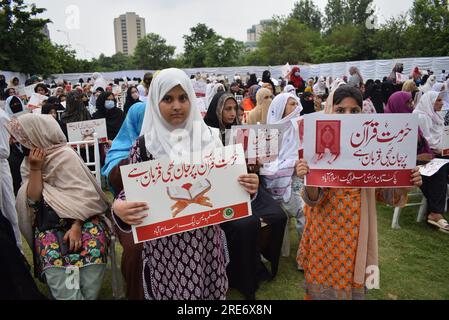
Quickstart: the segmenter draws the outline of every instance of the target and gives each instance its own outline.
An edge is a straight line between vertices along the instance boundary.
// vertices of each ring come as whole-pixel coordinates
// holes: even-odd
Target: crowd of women
[[[44,299],[36,286],[23,256],[25,239],[33,254],[34,277],[48,286],[51,298],[65,300],[97,299],[103,283],[112,234],[117,235],[123,248],[121,264],[128,299],[194,299],[209,300],[225,299],[229,288],[235,288],[248,299],[255,299],[259,284],[277,277],[280,257],[285,251],[289,218],[294,218],[298,234],[297,269],[304,273],[306,299],[363,299],[370,270],[378,265],[376,201],[384,201],[393,205],[404,202],[408,189],[384,189],[380,192],[365,188],[337,189],[305,187],[302,179],[310,172],[307,162],[298,158],[299,141],[296,123],[303,115],[315,112],[354,115],[362,113],[413,113],[418,116],[420,128],[417,147],[418,165],[441,156],[440,145],[445,124],[444,110],[449,110],[449,80],[439,81],[429,73],[424,79],[417,68],[404,84],[397,77],[402,67],[399,63],[384,80],[365,80],[357,68],[351,68],[349,78],[334,79],[328,78],[302,80],[299,67],[294,67],[284,81],[276,86],[268,70],[258,79],[253,73],[245,84],[238,76],[232,84],[207,79],[206,114],[202,115],[198,107],[194,84],[198,80],[177,69],[167,69],[146,75],[140,85],[127,87],[124,107],[119,108],[113,88],[100,74],[69,88],[63,83],[50,88],[36,79],[35,92],[49,97],[35,110],[29,110],[17,92],[18,78],[5,86],[5,79],[0,75],[4,104],[0,112],[0,168],[2,175],[0,186],[0,225],[1,231],[0,253],[2,257],[0,297],[10,299]],[[168,157],[175,143],[185,152],[208,151],[226,144],[226,130],[243,123],[250,124],[281,124],[285,125],[284,140],[277,160],[263,165],[247,165],[248,174],[239,177],[238,182],[250,196],[253,216],[137,244],[133,241],[131,226],[141,224],[152,203],[127,201],[120,172],[122,165]],[[108,141],[102,145],[102,175],[107,179],[103,189],[99,186],[82,159],[67,143],[67,123],[106,118]],[[413,170],[410,179],[413,185],[420,187],[428,202],[428,223],[449,234],[449,225],[445,218],[449,163],[431,177],[421,177],[418,167]],[[202,143],[181,143],[171,137],[175,130],[182,129],[193,139],[194,124],[200,123]],[[77,274],[78,285],[68,285],[73,274]],[[113,193],[114,200],[111,204],[103,190]],[[235,96],[244,96],[241,102]]]

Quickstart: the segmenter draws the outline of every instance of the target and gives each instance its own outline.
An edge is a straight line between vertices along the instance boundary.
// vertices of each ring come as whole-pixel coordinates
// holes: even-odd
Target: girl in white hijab
[[[196,300],[225,299],[228,288],[226,269],[228,258],[225,235],[218,225],[214,225],[143,243],[143,287],[146,299],[166,300],[171,299]],[[161,71],[151,84],[149,97],[146,109],[140,138],[136,142],[130,153],[130,163],[137,163],[146,159],[156,159],[169,156],[176,161],[179,154],[186,156],[193,152],[201,152],[205,154],[222,145],[220,138],[205,124],[196,105],[196,98],[192,83],[186,74],[182,70],[172,68]],[[125,232],[131,232],[130,225],[140,225],[146,216],[142,212],[149,209],[148,204],[144,202],[127,202],[123,190],[115,200],[113,208],[117,225]],[[256,194],[259,183],[257,175],[250,174],[239,177],[239,181],[243,188],[252,195]],[[192,143],[194,126],[199,126],[201,137],[200,143]],[[143,135],[146,147],[141,146]]]
[[[435,153],[440,153],[438,149],[439,149],[441,141],[444,128],[444,119],[442,115],[438,113],[442,109],[443,103],[440,92],[430,91],[422,96],[418,104],[414,109],[413,113],[418,115],[419,119],[419,126],[423,133],[424,137],[428,142],[431,149],[435,150]]]
[[[299,195],[302,184],[298,178],[294,175],[295,165],[298,160],[299,152],[299,132],[298,123],[302,109],[300,101],[294,94],[282,93],[275,97],[271,105],[268,113],[267,124],[285,124],[283,139],[278,159],[272,163],[266,164],[259,170],[262,177],[262,182],[275,201],[278,201],[285,211],[296,218],[298,232],[301,236],[304,225],[304,221],[302,209],[303,204]]]

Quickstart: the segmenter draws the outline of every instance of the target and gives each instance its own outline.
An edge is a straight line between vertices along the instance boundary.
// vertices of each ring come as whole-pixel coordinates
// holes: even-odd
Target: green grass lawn
[[[380,271],[381,275],[380,290],[370,290],[366,299],[377,300],[431,299],[440,300],[449,300],[449,236],[430,227],[425,222],[417,224],[416,219],[417,207],[406,208],[402,211],[400,222],[402,228],[398,230],[390,229],[393,208],[378,206],[378,219]],[[257,299],[270,300],[302,300],[304,296],[302,285],[304,277],[302,273],[296,269],[296,253],[298,246],[298,237],[292,220],[290,230],[291,253],[289,257],[281,257],[278,275],[273,281],[262,283],[256,295]],[[111,270],[108,268],[100,295],[100,299],[112,299],[111,280]],[[228,299],[239,300],[244,298],[235,290],[229,290]],[[47,294],[47,288],[38,281],[39,288]],[[26,248],[27,259],[32,262],[30,251]],[[119,258],[121,254],[120,245],[116,245]]]

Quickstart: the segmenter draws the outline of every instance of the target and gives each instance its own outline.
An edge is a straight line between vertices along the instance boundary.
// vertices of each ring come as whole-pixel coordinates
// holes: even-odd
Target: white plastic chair
[[[70,146],[82,157],[81,150],[86,150],[85,155],[86,153],[86,159],[85,163],[88,167],[93,166],[95,170],[91,170],[92,174],[94,175],[99,186],[101,187],[100,157],[99,146],[99,141],[95,132],[94,135],[94,140],[84,141],[70,142],[66,143]],[[94,145],[94,159],[90,160],[90,155],[88,151],[89,146]]]
[[[235,97],[239,105],[241,105],[241,104],[243,100],[243,95],[235,95]]]
[[[403,207],[395,207],[392,222],[391,228],[394,229],[400,229],[399,220],[401,212],[403,208],[408,207],[419,206],[419,208],[417,218],[417,222],[421,222],[423,219],[427,209],[427,201],[421,191],[417,188],[408,194],[410,200],[410,197],[420,196],[422,197],[420,201],[418,202],[409,202]]]
[[[64,111],[66,110],[57,110],[57,114],[58,120],[61,120],[62,113],[66,112]]]
[[[425,219],[427,212],[427,207],[428,205],[427,200],[423,194],[422,194],[421,190],[417,188],[413,192],[409,193],[409,197],[412,196],[422,196],[421,201],[417,202],[413,202],[407,203],[404,207],[420,206],[419,207],[419,208],[416,221],[419,222],[417,223],[421,222]],[[399,207],[395,207],[392,222],[392,229],[400,229],[399,220],[401,212],[403,208]],[[445,212],[447,209],[447,202],[449,198],[449,184],[448,186],[448,190],[446,194],[445,208]]]

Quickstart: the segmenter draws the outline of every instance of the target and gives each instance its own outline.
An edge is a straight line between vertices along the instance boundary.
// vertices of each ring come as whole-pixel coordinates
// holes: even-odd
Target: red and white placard
[[[176,164],[167,157],[162,159],[124,166],[120,167],[127,201],[147,202],[149,207],[148,216],[141,225],[133,226],[133,234],[135,243],[147,241],[204,227],[247,217],[252,214],[249,194],[243,188],[238,181],[239,176],[247,173],[242,145],[233,145],[217,149],[203,159],[202,164]]]
[[[340,115],[312,114],[304,117],[304,157],[310,168],[310,172],[306,177],[305,184],[309,186],[330,187],[356,187],[371,188],[394,187],[407,187],[411,186],[410,178],[412,169],[416,167],[418,121],[415,115],[409,114],[365,115]]]

